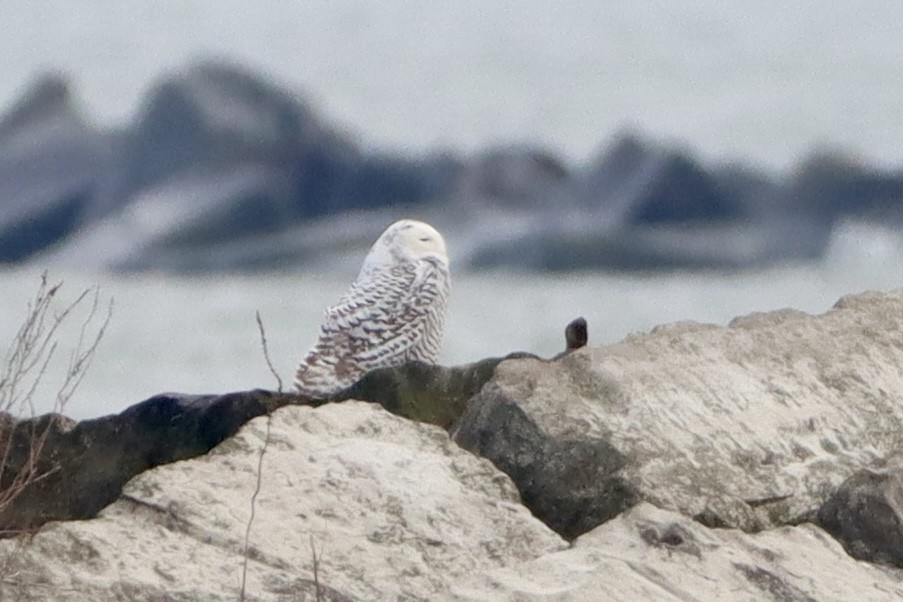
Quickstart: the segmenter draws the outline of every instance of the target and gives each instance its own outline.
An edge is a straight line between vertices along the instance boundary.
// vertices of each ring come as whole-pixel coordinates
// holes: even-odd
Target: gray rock
[[[903,297],[897,292],[890,294],[871,293],[844,298],[830,311],[817,317],[790,310],[737,318],[727,327],[689,323],[667,325],[607,347],[579,350],[554,363],[529,358],[501,362],[493,377],[475,397],[456,428],[455,440],[510,472],[530,509],[561,533],[572,538],[642,499],[713,525],[753,531],[809,520],[839,484],[860,469],[871,467],[903,446],[903,410],[897,402],[903,395],[898,366],[903,365]]]
[[[840,541],[852,557],[903,568],[903,458],[894,457],[886,468],[862,469],[845,481],[820,508],[817,515],[818,523]]]
[[[570,549],[548,554],[534,560],[484,572],[456,582],[452,588],[453,600],[513,601],[524,602],[547,600],[632,602],[642,600],[693,602],[714,600],[804,602],[888,601],[903,598],[903,572],[852,561],[840,546],[818,527],[807,525],[780,528],[753,535],[736,530],[707,528],[678,513],[665,511],[645,503],[577,539]]]

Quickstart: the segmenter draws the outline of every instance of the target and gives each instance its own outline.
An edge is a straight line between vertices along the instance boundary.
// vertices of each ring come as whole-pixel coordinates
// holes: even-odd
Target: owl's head
[[[430,225],[420,221],[405,219],[396,222],[387,228],[374,244],[367,256],[364,263],[364,269],[405,262],[413,262],[421,260],[430,260],[448,264],[446,247],[442,235]]]

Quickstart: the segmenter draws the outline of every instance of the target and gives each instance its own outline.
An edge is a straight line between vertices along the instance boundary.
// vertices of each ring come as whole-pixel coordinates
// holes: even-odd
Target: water
[[[415,153],[440,147],[471,151],[504,141],[535,141],[578,161],[586,160],[616,131],[628,125],[690,144],[709,160],[731,158],[784,169],[818,145],[836,146],[880,163],[903,163],[903,121],[898,118],[899,99],[903,96],[903,46],[899,42],[903,3],[802,0],[791,3],[776,0],[748,3],[701,0],[668,3],[577,0],[551,6],[538,0],[433,2],[337,0],[330,2],[163,0],[124,3],[116,0],[47,1],[4,0],[0,9],[0,107],[8,106],[40,68],[70,72],[90,115],[102,123],[123,123],[134,117],[151,82],[201,56],[232,58],[310,96],[332,121],[353,131],[364,144]]]
[[[903,285],[903,239],[893,233],[866,227],[851,227],[838,234],[825,262],[744,273],[674,273],[656,276],[588,272],[564,274],[455,274],[442,362],[450,366],[519,350],[550,356],[564,348],[563,328],[572,318],[583,315],[588,321],[592,346],[615,342],[632,332],[643,332],[658,324],[687,319],[723,325],[736,315],[787,307],[818,313],[828,310],[840,296],[869,289],[886,290]],[[50,279],[63,280],[62,299],[70,299],[83,288],[99,283],[103,295],[115,297],[114,316],[87,376],[65,412],[76,417],[89,417],[117,411],[161,391],[211,393],[277,386],[263,359],[254,313],[259,310],[267,330],[268,344],[275,368],[288,384],[296,363],[314,341],[324,307],[336,301],[355,274],[344,272],[330,276],[299,271],[275,274],[241,275],[224,274],[190,278],[159,274],[115,275],[100,273],[53,273]],[[39,274],[35,269],[0,271],[0,342],[9,342],[22,319],[26,302],[37,286]],[[60,366],[46,375],[47,387],[39,393],[38,411],[50,409],[54,389],[62,380]],[[59,337],[64,349],[76,339],[77,319]]]

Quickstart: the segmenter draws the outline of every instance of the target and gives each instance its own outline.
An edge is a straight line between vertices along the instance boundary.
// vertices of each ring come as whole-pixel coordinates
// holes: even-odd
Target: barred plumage
[[[335,306],[328,309],[316,344],[299,365],[294,382],[300,393],[313,397],[328,396],[350,386],[368,371],[376,368],[399,365],[409,360],[418,360],[434,364],[440,352],[450,280],[444,239],[435,229],[424,223],[412,220],[402,220],[390,226],[372,246],[356,280]]]

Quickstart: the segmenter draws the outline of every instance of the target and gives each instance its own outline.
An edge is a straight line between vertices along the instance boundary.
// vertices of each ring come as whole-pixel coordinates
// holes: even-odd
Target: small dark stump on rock
[[[565,331],[566,345],[566,351],[572,351],[580,348],[586,345],[588,341],[588,330],[586,320],[582,317],[578,317],[568,324]]]
[[[565,350],[552,358],[554,361],[572,352],[585,346],[588,341],[588,328],[586,320],[582,317],[578,317],[570,322],[565,329],[565,340],[566,346]]]

